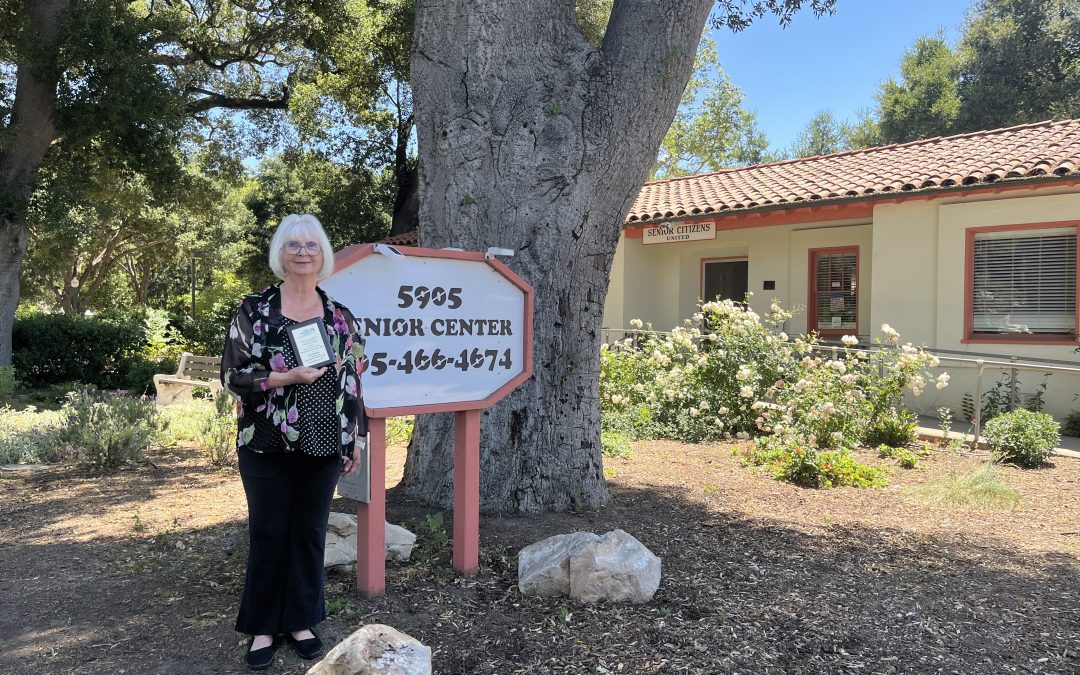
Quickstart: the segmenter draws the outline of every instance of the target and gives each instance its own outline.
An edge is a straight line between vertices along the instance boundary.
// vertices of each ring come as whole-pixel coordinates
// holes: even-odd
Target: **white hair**
[[[270,242],[269,257],[269,265],[277,277],[281,279],[285,279],[285,271],[281,261],[286,242],[293,240],[303,242],[302,237],[307,237],[315,240],[319,245],[322,252],[322,265],[317,276],[318,280],[323,280],[332,274],[334,270],[334,252],[319,220],[312,214],[290,214],[283,219],[277,228]]]

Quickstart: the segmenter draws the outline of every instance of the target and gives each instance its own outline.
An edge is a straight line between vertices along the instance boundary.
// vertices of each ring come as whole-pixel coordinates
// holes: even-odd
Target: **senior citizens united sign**
[[[531,375],[533,289],[499,260],[481,253],[367,244],[348,247],[335,257],[336,272],[319,285],[353,311],[364,339],[368,366],[362,375],[364,401],[369,417],[370,442],[361,457],[361,471],[339,482],[338,492],[357,501],[357,590],[364,597],[381,596],[385,589],[385,417],[440,412],[455,412],[453,567],[468,575],[478,569],[480,410],[495,403]]]

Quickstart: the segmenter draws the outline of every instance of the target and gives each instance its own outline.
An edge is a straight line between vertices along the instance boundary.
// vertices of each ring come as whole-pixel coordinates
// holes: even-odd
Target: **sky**
[[[773,149],[789,147],[809,120],[820,110],[830,109],[838,120],[854,121],[858,110],[873,107],[878,84],[891,75],[898,79],[900,58],[917,38],[943,29],[951,46],[957,40],[970,0],[838,0],[835,14],[816,18],[809,10],[798,13],[787,28],[781,28],[775,19],[764,18],[741,33],[712,29],[708,31],[717,43],[721,66],[732,80],[745,93],[744,108],[757,112],[759,129],[764,131]]]

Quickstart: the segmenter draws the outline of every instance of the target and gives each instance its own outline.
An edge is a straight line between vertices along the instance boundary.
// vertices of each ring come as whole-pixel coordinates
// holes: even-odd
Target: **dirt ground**
[[[654,442],[636,445],[632,460],[607,459],[612,502],[599,512],[481,520],[481,573],[467,580],[449,572],[449,544],[428,543],[415,562],[387,565],[387,595],[371,602],[356,599],[353,573],[330,571],[326,595],[331,616],[319,629],[330,646],[364,623],[388,623],[432,647],[436,673],[1080,673],[1080,460],[1060,458],[1042,470],[1003,469],[1005,480],[1023,496],[1013,512],[987,512],[924,504],[906,493],[911,485],[974,468],[984,457],[940,452],[914,471],[897,470],[884,490],[809,490],[781,483],[742,467],[728,444],[700,445]],[[138,466],[110,476],[92,476],[71,465],[30,473],[0,473],[0,673],[240,673],[247,640],[232,630],[246,552],[245,502],[237,474],[204,467],[187,451],[154,455],[156,467]],[[584,530],[602,533],[618,527],[634,535],[663,559],[663,583],[652,602],[639,606],[581,606],[564,599],[524,598],[516,589],[516,552],[548,535]],[[389,490],[387,519],[414,529],[432,510]],[[270,673],[303,673],[308,665],[284,648]],[[389,453],[388,486],[398,481],[405,452],[397,447]],[[353,503],[338,499],[335,510],[353,511]]]

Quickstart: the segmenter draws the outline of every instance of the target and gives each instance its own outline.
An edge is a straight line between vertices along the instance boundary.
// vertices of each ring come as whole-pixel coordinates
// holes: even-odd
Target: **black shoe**
[[[249,650],[246,656],[246,662],[251,670],[264,670],[269,668],[273,664],[274,658],[275,646],[273,642],[271,645],[255,650]]]
[[[289,637],[297,654],[303,659],[308,660],[314,659],[321,655],[323,651],[323,644],[320,638],[312,632],[314,637],[300,640],[297,640],[290,635]]]

